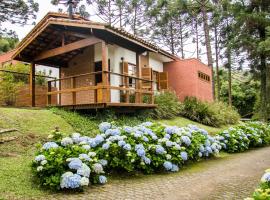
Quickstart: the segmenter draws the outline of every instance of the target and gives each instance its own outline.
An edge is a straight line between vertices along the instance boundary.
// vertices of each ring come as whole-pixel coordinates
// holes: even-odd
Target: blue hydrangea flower
[[[102,165],[100,163],[96,163],[93,165],[93,169],[95,173],[99,174],[104,172],[103,169]]]
[[[106,166],[108,163],[108,161],[104,159],[102,159],[98,161],[102,166]]]
[[[48,142],[43,145],[43,149],[48,150],[52,148],[58,148],[58,145],[54,142]]]
[[[163,137],[169,139],[172,137],[168,134],[167,134]]]
[[[105,131],[111,128],[111,124],[107,122],[101,122],[103,123],[99,124],[99,130],[104,133]]]
[[[97,135],[94,140],[97,145],[98,145],[104,141],[104,139],[101,135]]]
[[[151,122],[145,122],[140,125],[147,127],[154,125],[153,124],[152,122]]]
[[[68,137],[66,137],[61,140],[61,145],[63,146],[67,146],[73,144],[73,142],[72,138]]]
[[[141,148],[136,151],[138,156],[142,157],[145,156],[145,150]]]
[[[89,178],[85,177],[82,177],[80,183],[81,186],[88,186],[89,184]]]
[[[175,144],[175,146],[174,146],[177,150],[181,150],[181,146],[179,144]]]
[[[35,161],[38,162],[42,161],[46,159],[44,155],[39,155],[35,157]]]
[[[110,144],[109,143],[105,143],[102,145],[102,149],[106,150],[110,148]]]
[[[166,141],[166,146],[168,147],[172,147],[173,146],[173,142],[171,141]]]
[[[146,142],[150,141],[149,140],[146,136],[143,136],[143,140]]]
[[[80,134],[78,133],[73,133],[71,137],[75,143],[79,143],[80,141]]]
[[[200,152],[204,152],[204,150],[205,150],[203,145],[200,145],[199,150]]]
[[[81,176],[77,174],[73,174],[72,172],[67,172],[65,173],[61,176],[61,179],[60,186],[63,190],[63,188],[72,189],[79,188],[80,186]]]
[[[173,165],[172,164],[171,162],[167,161],[166,160],[163,164],[164,168],[168,171],[172,170]]]
[[[83,145],[82,148],[86,150],[89,150],[91,148],[90,145]]]
[[[91,170],[87,165],[83,163],[81,167],[78,169],[77,170],[77,174],[82,176],[85,177],[89,177],[90,175]]]
[[[123,146],[123,150],[124,149],[128,151],[132,150],[131,149],[131,145],[129,144],[127,144]]]
[[[181,139],[188,147],[191,143],[191,141],[189,137],[187,136],[181,136]]]
[[[206,149],[207,152],[211,154],[213,152],[210,146],[207,146]]]
[[[105,184],[107,182],[107,178],[105,176],[101,175],[100,177],[99,175],[99,183],[101,184]]]
[[[132,133],[134,131],[132,127],[126,126],[124,127],[124,131],[128,133]]]
[[[144,156],[142,157],[145,164],[149,165],[151,163],[151,159],[147,157]]]
[[[89,156],[86,154],[80,154],[79,157],[79,159],[89,161],[91,160]]]
[[[202,153],[200,151],[198,154],[199,157],[202,157]]]
[[[179,171],[179,167],[177,165],[173,164],[172,165],[171,171],[174,172],[175,172]]]
[[[261,181],[264,182],[270,182],[270,172],[267,172],[262,176]]]
[[[168,126],[163,130],[168,134],[172,134],[176,132],[176,127]]]
[[[119,147],[123,147],[126,143],[125,141],[121,140],[119,142],[118,140],[118,145]]]
[[[144,148],[143,144],[136,144],[135,147],[135,151],[139,150],[140,149],[144,149]]]
[[[79,158],[73,158],[68,165],[70,169],[75,169],[76,170],[80,168],[81,168],[83,163],[82,162]]]
[[[188,160],[188,156],[187,152],[183,151],[180,153],[181,158],[185,161]]]
[[[159,154],[164,154],[165,153],[165,149],[160,145],[156,145],[156,153]]]

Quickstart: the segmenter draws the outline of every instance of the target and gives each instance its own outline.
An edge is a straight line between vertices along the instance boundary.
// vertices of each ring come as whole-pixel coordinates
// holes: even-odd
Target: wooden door
[[[162,90],[167,90],[168,88],[168,72],[160,72],[159,75],[159,89]]]

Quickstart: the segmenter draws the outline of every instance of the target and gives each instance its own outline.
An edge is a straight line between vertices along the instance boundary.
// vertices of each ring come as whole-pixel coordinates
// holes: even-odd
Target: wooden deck
[[[155,104],[149,104],[127,103],[90,103],[88,104],[67,105],[57,105],[54,107],[59,107],[61,108],[78,110],[81,109],[81,110],[88,109],[94,109],[111,108],[121,108],[131,110],[137,110],[147,108],[155,108],[158,106]]]

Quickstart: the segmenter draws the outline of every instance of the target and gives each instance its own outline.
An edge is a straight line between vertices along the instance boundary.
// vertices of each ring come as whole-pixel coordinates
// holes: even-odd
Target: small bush
[[[232,108],[223,103],[219,102],[210,103],[206,102],[203,102],[194,97],[186,97],[181,107],[180,114],[181,115],[190,119],[206,125],[217,127],[228,124],[234,124],[238,122],[240,118],[239,114]]]
[[[270,144],[270,127],[266,125],[261,122],[251,122],[240,125],[234,128],[231,128],[220,133],[219,133],[217,138],[220,142],[223,147],[223,151],[224,150],[231,153],[236,152],[241,152],[253,147],[264,146]]]
[[[150,114],[151,117],[155,119],[169,119],[173,118],[179,114],[180,107],[181,105],[175,93],[168,91],[164,92],[163,92],[157,95],[155,95],[155,104],[157,104],[157,108],[153,109],[151,113]]]
[[[270,198],[270,169],[267,169],[262,177],[260,181],[259,187],[255,190],[252,196],[252,198],[247,198],[244,200],[269,200]]]

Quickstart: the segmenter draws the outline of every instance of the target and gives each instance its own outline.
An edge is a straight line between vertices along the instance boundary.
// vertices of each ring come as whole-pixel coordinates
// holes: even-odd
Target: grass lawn
[[[65,119],[65,121],[61,116],[56,114],[51,110],[26,109],[8,108],[0,108],[0,128],[15,128],[19,130],[18,132],[4,134],[0,135],[0,138],[4,136],[18,136],[18,139],[13,141],[0,144],[0,199],[10,199],[19,198],[26,199],[44,197],[52,195],[52,192],[43,190],[36,184],[34,184],[30,166],[34,155],[36,143],[44,141],[49,133],[56,127],[60,127],[60,130],[66,133],[71,133],[80,128],[80,127],[71,126],[70,119],[68,115],[69,120]],[[223,127],[220,129],[202,125],[184,118],[179,117],[172,120],[160,120],[159,122],[172,125],[184,126],[190,124],[194,124],[212,133],[216,132],[227,127]],[[89,135],[93,134],[90,126],[94,123],[86,121],[82,124],[88,125],[85,129],[89,130]],[[77,120],[76,124],[80,124]]]
[[[43,195],[47,192],[40,189],[33,183],[30,165],[34,155],[35,149],[35,144],[45,139],[52,129],[53,130],[57,125],[64,132],[70,133],[74,130],[68,123],[59,116],[54,114],[48,110],[23,109],[9,108],[0,108],[0,128],[15,128],[19,130],[18,132],[3,134],[0,137],[7,136],[18,136],[17,140],[5,143],[0,145],[0,199],[12,199],[22,197],[22,198],[27,196],[27,199]]]

